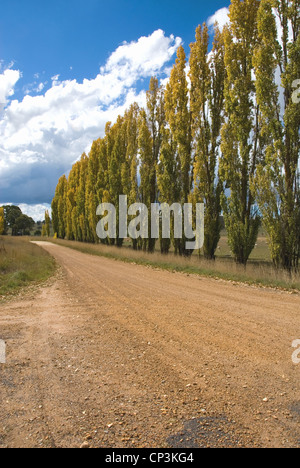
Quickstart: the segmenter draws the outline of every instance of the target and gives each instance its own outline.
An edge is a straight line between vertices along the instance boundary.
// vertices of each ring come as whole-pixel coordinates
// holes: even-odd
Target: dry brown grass
[[[177,256],[171,253],[166,256],[156,252],[152,254],[140,251],[135,251],[131,248],[127,247],[119,248],[111,246],[102,245],[86,244],[71,241],[57,240],[56,243],[75,249],[84,253],[106,257],[126,262],[140,264],[172,271],[176,271],[233,281],[291,290],[300,290],[300,275],[295,273],[291,275],[287,272],[283,270],[279,270],[274,267],[271,261],[255,259],[249,262],[246,268],[235,263],[231,258],[223,257],[219,257],[214,261],[209,261],[199,256],[195,253],[190,259]],[[264,258],[261,251],[261,258]]]
[[[17,291],[30,283],[42,281],[48,278],[55,271],[55,263],[53,258],[44,250],[30,242],[30,238],[21,238],[4,236],[0,238],[0,296],[4,297]]]

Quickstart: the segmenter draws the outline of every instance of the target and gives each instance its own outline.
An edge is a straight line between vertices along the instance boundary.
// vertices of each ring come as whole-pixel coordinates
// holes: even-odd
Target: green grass
[[[17,293],[22,288],[30,284],[44,281],[52,275],[56,268],[54,259],[44,250],[36,245],[30,243],[30,238],[21,238],[5,236],[0,237],[0,300],[8,296]]]
[[[271,263],[271,259],[270,250],[268,245],[267,238],[261,232],[258,238],[257,242],[251,254],[249,259],[250,263],[261,262],[266,262]],[[219,258],[231,258],[231,253],[230,248],[228,244],[226,231],[221,233],[221,238],[215,255]]]
[[[189,259],[178,257],[171,253],[167,256],[162,255],[158,252],[151,254],[139,251],[135,251],[131,248],[127,247],[120,248],[102,245],[86,244],[72,241],[56,240],[54,242],[87,254],[99,256],[121,261],[128,263],[132,263],[175,272],[180,272],[242,283],[267,287],[277,288],[290,291],[293,290],[300,291],[300,275],[296,274],[290,275],[285,271],[275,269],[270,261],[266,239],[262,238],[258,241],[256,253],[253,254],[252,258],[249,262],[246,269],[242,266],[236,265],[232,258],[229,259],[226,252],[223,257],[220,254],[221,249],[228,249],[228,255],[230,255],[226,238],[222,238],[220,243],[221,247],[216,261],[207,261],[203,257],[199,257],[196,253]]]
[[[259,234],[259,235],[255,246],[251,254],[249,259],[249,263],[266,262],[271,264],[271,258],[270,251],[265,233],[261,228]],[[221,238],[218,247],[216,251],[216,258],[221,259],[232,260],[232,257],[228,241],[226,230],[221,231]],[[126,247],[131,247],[132,243],[131,240],[125,240],[123,246]],[[160,253],[160,244],[158,240],[155,249],[155,253]],[[198,257],[198,252],[194,252],[193,255],[194,257]],[[174,252],[173,246],[170,247],[170,253]]]

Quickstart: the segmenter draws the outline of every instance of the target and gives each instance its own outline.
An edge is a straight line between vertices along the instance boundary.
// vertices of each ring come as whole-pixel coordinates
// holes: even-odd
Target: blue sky
[[[0,202],[22,204],[23,210],[37,218],[51,201],[58,177],[67,171],[83,151],[88,151],[93,139],[103,135],[105,121],[112,120],[135,100],[142,105],[151,75],[155,74],[162,80],[166,80],[175,59],[177,47],[183,42],[187,55],[198,24],[204,21],[218,19],[222,23],[226,18],[228,2],[221,0],[206,2],[190,0],[152,0],[148,2],[139,1],[65,0],[46,2],[34,0],[1,0],[0,28]]]

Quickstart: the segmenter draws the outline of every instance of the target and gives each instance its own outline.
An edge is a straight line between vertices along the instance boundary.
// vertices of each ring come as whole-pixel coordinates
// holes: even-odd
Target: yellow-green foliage
[[[4,233],[5,224],[4,213],[4,209],[2,208],[0,208],[0,235]]]
[[[59,179],[52,205],[53,228],[58,238],[79,241],[122,246],[125,240],[119,238],[100,241],[96,234],[96,207],[105,202],[114,204],[118,215],[119,195],[127,195],[129,204],[142,201],[149,208],[151,203],[158,202],[175,203],[205,203],[205,233],[203,253],[208,260],[215,257],[221,229],[220,214],[224,215],[231,253],[236,262],[245,265],[255,248],[261,216],[269,238],[272,258],[275,264],[291,270],[298,268],[300,253],[299,130],[300,120],[299,103],[292,99],[294,90],[293,85],[300,77],[299,0],[231,0],[229,22],[222,31],[215,25],[212,51],[209,47],[211,40],[207,24],[197,27],[195,41],[191,45],[189,64],[182,44],[178,49],[176,60],[165,88],[159,85],[158,77],[152,77],[147,95],[146,106],[142,110],[135,102],[115,123],[107,122],[104,136],[93,142],[89,155],[83,154],[70,171],[68,178],[64,176]],[[161,252],[168,253],[174,247],[175,252],[182,255],[192,254],[184,249],[185,239],[177,240],[160,239]],[[155,250],[155,240],[132,240],[133,249]],[[279,69],[281,76],[281,94],[277,83]],[[278,37],[277,28],[280,23],[283,30]]]
[[[256,242],[260,222],[255,205],[255,198],[254,193],[250,186],[251,178],[255,175],[260,151],[259,138],[259,107],[255,100],[255,84],[253,74],[253,53],[258,43],[257,14],[260,2],[259,0],[232,0],[230,8],[230,23],[224,30],[226,76],[225,81],[225,99],[226,119],[221,132],[221,141],[220,175],[230,192],[229,196],[222,195],[222,202],[226,226],[229,241],[234,257],[238,263],[246,264]]]
[[[16,292],[22,287],[27,285],[33,282],[42,281],[48,278],[55,270],[55,261],[47,252],[36,245],[30,243],[28,239],[6,236],[2,238],[0,248],[0,299],[4,296]]]
[[[204,254],[206,258],[211,259],[215,257],[215,253],[220,237],[221,225],[220,221],[222,185],[217,168],[218,159],[220,155],[220,131],[224,116],[224,81],[225,77],[224,48],[223,36],[216,25],[215,30],[215,38],[212,52],[209,57],[209,33],[206,23],[196,29],[196,41],[191,44],[190,65],[190,70],[189,74],[191,82],[190,101],[193,141],[195,154],[194,165],[194,186],[193,201],[206,204],[205,221]]]
[[[45,228],[47,237],[50,237],[50,218],[48,210],[46,210],[45,213]]]
[[[264,142],[264,153],[256,175],[253,179],[253,187],[263,218],[264,225],[269,236],[271,252],[274,263],[289,270],[298,268],[300,252],[300,209],[299,166],[300,141],[299,137],[300,125],[300,105],[292,99],[293,82],[300,78],[300,37],[299,33],[300,23],[299,1],[283,1],[261,0],[258,15],[258,22],[259,42],[254,55],[254,60],[256,79],[257,100],[261,110],[261,136]],[[276,77],[277,69],[281,69],[281,86],[284,99],[280,98]],[[276,23],[278,17],[282,26],[282,34],[278,34]]]

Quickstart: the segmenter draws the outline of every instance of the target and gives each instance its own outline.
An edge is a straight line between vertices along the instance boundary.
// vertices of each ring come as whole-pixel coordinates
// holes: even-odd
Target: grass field
[[[30,243],[30,238],[12,237],[4,236],[0,238],[0,299],[8,295],[16,293],[23,287],[35,282],[40,282],[45,280],[55,272],[55,260],[41,248],[36,245]]]
[[[159,244],[157,244],[157,251],[153,254],[133,250],[128,244],[121,249],[115,247],[82,243],[62,240],[44,239],[88,254],[101,256],[129,263],[141,264],[149,267],[169,270],[238,282],[288,290],[300,290],[300,274],[289,275],[287,272],[275,269],[271,261],[266,237],[261,233],[246,269],[235,264],[231,257],[230,250],[227,241],[226,233],[224,231],[219,244],[216,261],[212,262],[206,260],[195,252],[191,259],[181,258],[171,253],[167,256],[162,256],[159,251]],[[13,238],[9,236],[2,236],[0,240],[0,299],[17,292],[23,287],[35,282],[41,282],[53,274],[55,270],[55,262],[42,248],[30,243],[30,238]]]
[[[178,257],[171,253],[167,256],[163,256],[158,252],[151,254],[139,251],[135,251],[129,247],[120,248],[102,245],[86,244],[70,241],[58,240],[52,241],[61,245],[72,248],[84,253],[101,256],[129,263],[139,264],[155,268],[165,269],[171,271],[175,271],[238,282],[288,290],[296,290],[300,291],[300,274],[295,274],[289,275],[286,271],[278,270],[273,267],[270,257],[266,239],[262,237],[259,238],[246,269],[242,266],[236,265],[230,255],[230,250],[228,246],[226,237],[222,237],[215,261],[207,261],[203,257],[199,257],[196,252],[190,259]]]

